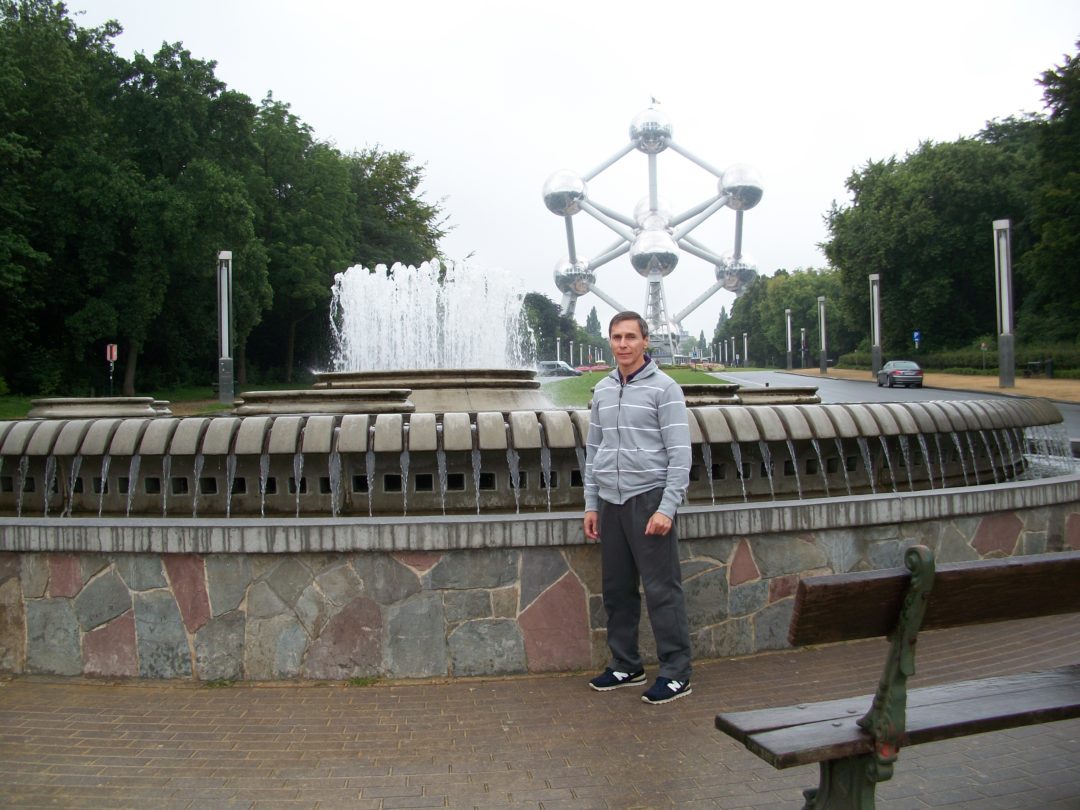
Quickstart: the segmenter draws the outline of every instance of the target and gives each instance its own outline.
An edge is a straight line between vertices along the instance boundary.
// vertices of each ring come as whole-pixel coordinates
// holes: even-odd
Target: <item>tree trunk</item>
[[[246,346],[242,341],[236,349],[236,354],[234,372],[236,386],[240,388],[247,386],[246,373]]]
[[[132,340],[129,344],[128,355],[125,363],[121,394],[128,397],[134,396],[138,353],[140,349],[139,343]]]
[[[285,381],[289,383],[293,382],[293,372],[295,345],[296,326],[302,318],[290,318],[287,330]]]

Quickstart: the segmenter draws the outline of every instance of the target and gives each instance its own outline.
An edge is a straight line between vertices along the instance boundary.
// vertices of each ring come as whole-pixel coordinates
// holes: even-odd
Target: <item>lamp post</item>
[[[806,331],[806,327],[800,327],[800,368],[806,368],[808,364],[808,347]]]
[[[748,335],[747,331],[742,333],[743,341],[743,357],[744,365],[749,365],[748,342]]]
[[[219,343],[218,388],[219,403],[230,404],[234,401],[234,382],[232,348],[232,252],[223,250],[218,252],[217,277],[217,288]]]
[[[999,367],[999,388],[1011,388],[1015,386],[1015,363],[1013,325],[1013,299],[1011,261],[1011,220],[1006,219],[993,222],[997,312]]]
[[[786,339],[786,367],[789,371],[793,369],[793,355],[792,332],[792,311],[788,307],[785,311]]]
[[[872,375],[876,379],[882,363],[881,332],[880,278],[880,274],[869,274],[871,305],[871,339],[872,361]]]
[[[736,352],[736,339],[733,334],[730,339],[730,354],[732,361],[733,365],[738,366],[738,358]]]
[[[825,296],[818,296],[819,329],[820,335],[820,346],[819,369],[820,374],[827,375],[827,338],[826,333]]]

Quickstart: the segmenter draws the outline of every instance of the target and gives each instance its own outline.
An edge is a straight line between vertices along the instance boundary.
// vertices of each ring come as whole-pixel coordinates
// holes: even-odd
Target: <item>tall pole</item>
[[[820,345],[819,370],[822,375],[827,375],[827,337],[826,333],[825,296],[818,296],[818,302]]]
[[[793,370],[793,354],[792,331],[792,311],[788,307],[785,311],[786,337],[786,366],[787,370]]]
[[[733,334],[730,339],[730,353],[733,365],[738,366],[736,350],[736,339]]]
[[[234,400],[234,381],[232,347],[232,252],[223,250],[218,252],[217,279],[219,349],[218,384],[219,402],[223,404],[232,404]]]
[[[748,344],[748,335],[747,331],[742,333],[743,341],[743,359],[744,365],[749,365]]]
[[[876,379],[882,364],[881,325],[880,278],[880,274],[869,274],[871,306],[871,340],[872,362],[872,376]]]
[[[1006,219],[993,222],[997,312],[999,367],[999,388],[1011,388],[1015,386],[1015,361],[1013,325],[1013,300],[1011,258],[1011,220]]]
[[[806,331],[806,327],[800,327],[800,368],[806,368],[808,360],[808,347]]]

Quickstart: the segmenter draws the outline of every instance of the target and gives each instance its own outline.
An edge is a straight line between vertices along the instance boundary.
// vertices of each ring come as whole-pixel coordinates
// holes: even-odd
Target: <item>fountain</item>
[[[30,418],[0,423],[0,672],[119,677],[238,679],[466,676],[596,667],[605,659],[598,551],[581,533],[583,443],[589,412],[551,406],[528,369],[482,368],[487,356],[455,374],[434,367],[402,372],[385,367],[351,319],[357,300],[381,309],[386,286],[412,285],[411,270],[351,271],[338,278],[335,330],[370,367],[358,372],[342,359],[307,392],[245,392],[230,415],[175,418],[161,402],[120,403],[121,412],[101,414],[59,401],[39,402]],[[929,545],[942,561],[1080,548],[1080,477],[1070,463],[1056,407],[1041,399],[822,405],[804,389],[777,389],[769,402],[720,385],[687,391],[694,459],[687,505],[680,512],[685,584],[697,657],[726,656],[782,647],[795,582],[802,573],[894,566],[913,542]],[[468,277],[472,313],[493,312],[496,326],[514,322],[477,293],[505,288],[477,273]],[[438,328],[429,333],[436,359],[449,343],[468,344]],[[414,327],[415,314],[382,320],[379,329]],[[486,334],[477,342],[512,349],[521,341]],[[449,289],[444,296],[424,318],[454,310]],[[420,361],[419,351],[387,337],[401,355]],[[359,274],[364,293],[348,292]]]

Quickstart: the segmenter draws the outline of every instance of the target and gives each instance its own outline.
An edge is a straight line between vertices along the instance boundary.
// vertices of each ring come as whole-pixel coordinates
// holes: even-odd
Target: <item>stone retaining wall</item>
[[[115,677],[275,680],[469,676],[600,668],[606,661],[598,547],[581,541],[580,515],[566,513],[484,518],[256,521],[0,519],[0,672]],[[917,542],[933,548],[940,562],[1080,549],[1080,475],[1044,481],[957,490],[812,501],[688,508],[680,515],[684,580],[696,658],[731,656],[784,647],[794,588],[802,575],[899,566],[904,549]],[[646,620],[642,646],[652,648]]]

